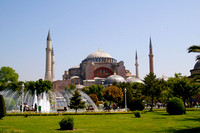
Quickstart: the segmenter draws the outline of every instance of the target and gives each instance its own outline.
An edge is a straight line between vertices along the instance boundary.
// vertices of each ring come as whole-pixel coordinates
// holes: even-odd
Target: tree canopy
[[[110,105],[112,101],[117,103],[121,103],[123,100],[123,94],[122,89],[121,89],[116,86],[112,86],[112,85],[108,87],[107,87],[104,92],[104,98],[109,101],[110,101]]]
[[[93,101],[96,105],[98,101],[98,98],[96,94],[89,94],[89,96]]]
[[[75,84],[72,84],[65,86],[65,90],[70,91],[74,91],[76,89],[76,85]]]
[[[156,75],[153,73],[149,73],[149,74],[145,76],[144,81],[145,85],[144,83],[144,89],[143,91],[144,95],[149,96],[151,99],[151,107],[150,111],[152,111],[153,107],[153,105],[155,98],[159,96],[161,92],[161,88],[159,87],[158,86],[158,79],[156,79]]]
[[[15,72],[15,70],[10,67],[3,66],[2,68],[1,66],[0,73],[0,90],[3,90],[8,86],[8,82],[17,82],[18,80],[19,75]]]
[[[169,79],[168,81],[170,86],[172,90],[173,96],[177,97],[182,98],[184,103],[187,101],[185,100],[191,99],[191,97],[195,95],[199,92],[200,84],[196,82],[195,82],[191,79],[189,79],[189,78],[185,76],[181,76],[181,74],[175,74],[175,77]]]
[[[82,102],[81,99],[81,95],[76,89],[73,95],[70,99],[70,106],[68,106],[72,109],[75,109],[76,114],[77,112],[77,110],[80,109],[85,108],[85,102]]]
[[[188,48],[188,53],[194,52],[195,53],[200,53],[200,45],[193,45]],[[199,60],[200,59],[200,55],[197,55],[196,58],[196,60]]]
[[[33,96],[34,92],[35,94],[35,90],[37,94],[38,95],[44,92],[49,92],[47,91],[52,90],[52,85],[51,81],[46,80],[44,81],[41,79],[39,79],[39,80],[35,82],[36,81],[30,81],[25,83],[25,85],[28,91],[29,90]]]
[[[85,93],[89,95],[90,94],[96,94],[98,98],[99,101],[103,100],[104,88],[104,86],[102,85],[93,85],[89,86],[89,88],[86,88],[86,86],[83,90]]]

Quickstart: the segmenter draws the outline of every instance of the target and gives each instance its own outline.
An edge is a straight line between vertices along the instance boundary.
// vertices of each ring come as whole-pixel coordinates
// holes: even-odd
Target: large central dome
[[[107,53],[103,52],[99,50],[97,51],[99,52],[94,52],[89,55],[88,55],[86,59],[95,58],[112,58],[112,56]]]
[[[82,62],[86,62],[90,61],[95,62],[102,62],[115,63],[118,61],[113,58],[112,57],[110,54],[103,52],[99,50],[96,52],[94,52],[87,56]]]

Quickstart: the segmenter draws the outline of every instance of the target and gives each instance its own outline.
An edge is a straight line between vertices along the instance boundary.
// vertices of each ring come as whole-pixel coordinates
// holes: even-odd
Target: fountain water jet
[[[25,102],[30,109],[34,108],[36,103],[38,107],[41,106],[41,111],[42,113],[57,112],[57,109],[64,109],[64,107],[66,107],[68,111],[73,111],[68,107],[70,104],[70,98],[72,97],[73,91],[67,91],[64,90],[60,91],[49,91],[48,93],[44,92],[41,94],[37,96],[35,91],[33,95],[31,95],[30,91],[24,92],[23,100],[24,104]],[[3,95],[4,99],[8,99],[6,103],[6,109],[8,112],[11,111],[20,112],[20,107],[22,103],[22,95],[23,93],[17,91],[13,92],[12,90],[2,90],[4,91],[0,91],[0,94]],[[89,96],[83,92],[79,90],[83,102],[84,100],[86,103],[86,107],[90,106],[91,104],[95,111],[99,110],[95,104]],[[15,101],[15,105],[10,105],[11,103],[14,104],[10,101]]]

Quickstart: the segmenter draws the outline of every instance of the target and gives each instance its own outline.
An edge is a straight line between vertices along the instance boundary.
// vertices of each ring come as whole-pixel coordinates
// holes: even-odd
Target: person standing
[[[36,112],[37,114],[37,104],[35,103],[34,109]]]

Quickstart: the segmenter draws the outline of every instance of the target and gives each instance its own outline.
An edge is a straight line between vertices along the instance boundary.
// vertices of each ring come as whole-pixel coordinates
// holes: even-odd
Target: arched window
[[[104,67],[101,67],[97,69],[94,71],[94,77],[106,78],[111,75],[113,74],[112,70],[109,69]]]

